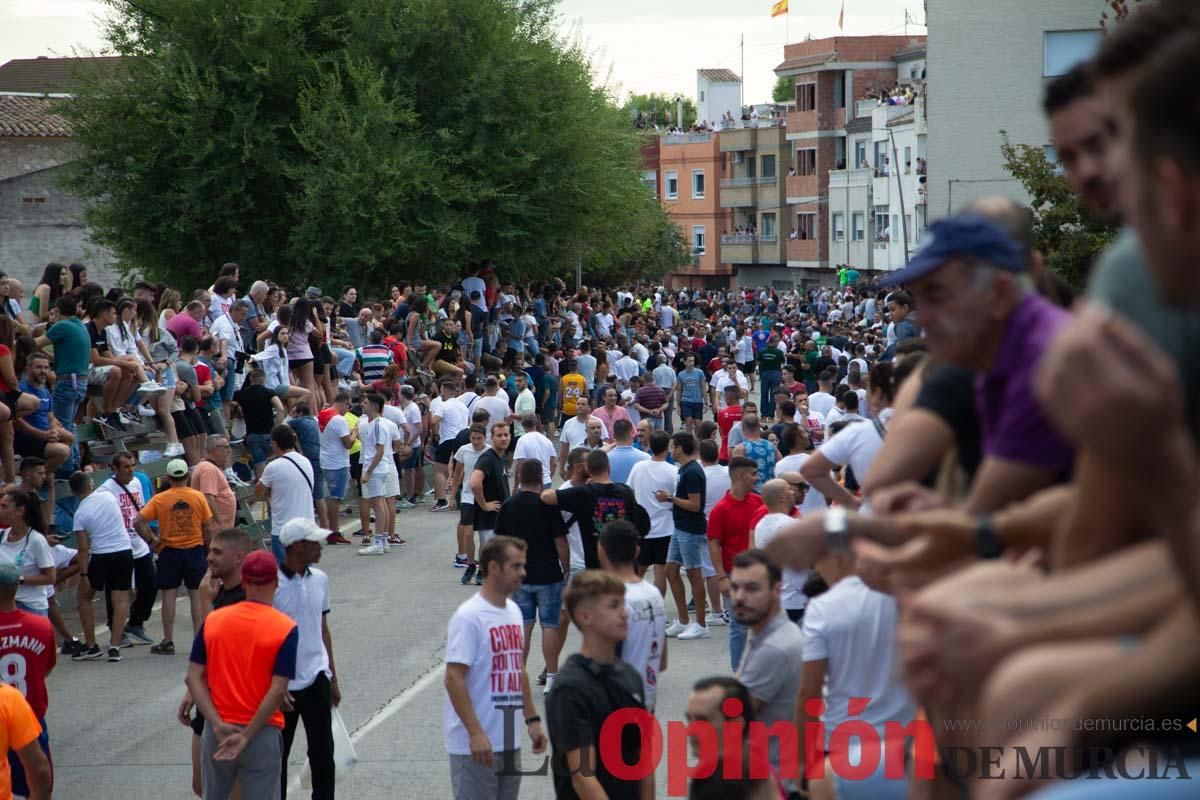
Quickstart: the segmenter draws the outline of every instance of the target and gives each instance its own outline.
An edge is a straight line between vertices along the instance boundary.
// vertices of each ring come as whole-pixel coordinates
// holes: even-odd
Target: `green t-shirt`
[[[781,370],[785,359],[784,354],[775,346],[768,345],[759,351],[758,357],[759,367],[761,371]]]
[[[86,375],[90,370],[91,340],[85,325],[76,317],[71,317],[57,322],[47,330],[46,334],[53,344],[54,368],[57,375]]]
[[[1179,372],[1194,440],[1200,445],[1200,358],[1195,357],[1200,348],[1200,309],[1183,310],[1165,305],[1158,296],[1153,278],[1146,268],[1138,240],[1132,231],[1125,230],[1098,259],[1092,271],[1087,292],[1089,299],[1103,304],[1133,322],[1171,358]]]

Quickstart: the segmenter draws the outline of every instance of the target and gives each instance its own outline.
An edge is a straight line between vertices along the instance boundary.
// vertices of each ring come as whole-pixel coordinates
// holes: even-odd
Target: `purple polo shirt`
[[[1004,334],[992,369],[975,378],[975,399],[981,427],[981,444],[983,457],[993,457],[1049,470],[1064,477],[1070,473],[1074,456],[1073,449],[1058,433],[1043,414],[1034,396],[1033,385],[1035,372],[1042,357],[1057,334],[1070,320],[1070,314],[1031,291],[1017,306],[1005,324]]]

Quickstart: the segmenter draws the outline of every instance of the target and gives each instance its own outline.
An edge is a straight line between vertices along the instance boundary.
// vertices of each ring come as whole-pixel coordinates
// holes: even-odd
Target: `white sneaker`
[[[147,381],[140,385],[137,392],[144,395],[161,395],[167,391],[166,387],[152,380],[151,381]]]
[[[693,622],[686,627],[688,628],[676,637],[680,640],[688,640],[710,638],[710,633],[707,627],[701,626],[698,622]]]
[[[728,620],[723,615],[710,613],[706,615],[706,623],[708,627],[720,626],[724,626],[728,625]]]
[[[373,544],[366,547],[360,548],[357,552],[358,555],[363,556],[371,556],[382,555],[386,552],[383,547],[377,544]]]
[[[152,417],[156,416],[156,410],[145,404],[137,405],[137,412],[142,417]]]
[[[677,637],[686,630],[688,630],[690,626],[685,624],[678,620],[677,620],[667,627],[665,632],[666,636],[672,638]]]
[[[547,675],[543,693],[544,696],[548,695],[551,689],[552,685],[554,681],[554,676]]]
[[[390,542],[385,538],[382,544],[383,552],[386,553],[390,552],[391,546]]]
[[[163,452],[164,457],[169,458],[183,455],[185,451],[181,443],[175,442],[177,443],[168,443]]]

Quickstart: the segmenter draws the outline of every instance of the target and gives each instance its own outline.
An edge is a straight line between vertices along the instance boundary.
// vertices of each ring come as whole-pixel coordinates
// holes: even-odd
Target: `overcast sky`
[[[745,35],[745,95],[748,102],[767,102],[774,82],[772,68],[781,61],[785,42],[836,35],[841,0],[791,0],[790,17],[770,18],[771,0],[560,0],[564,35],[581,37],[596,66],[599,77],[613,82],[622,93],[656,91],[694,95],[696,68],[728,68],[742,74],[739,36]],[[0,0],[0,61],[44,55],[71,55],[73,48],[103,50],[105,46],[95,19],[106,10],[101,0]],[[923,0],[846,0],[845,35],[903,34],[906,8],[915,20],[924,21]],[[924,34],[925,27],[909,24],[909,34]]]

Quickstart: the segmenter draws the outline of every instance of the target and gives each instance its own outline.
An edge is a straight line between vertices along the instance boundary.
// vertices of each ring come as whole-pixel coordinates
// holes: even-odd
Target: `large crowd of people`
[[[1200,281],[1191,265],[1200,249],[1200,185],[1193,116],[1174,94],[1200,76],[1200,16],[1186,3],[1165,0],[1138,11],[1106,38],[1095,59],[1048,83],[1044,106],[1068,183],[1091,215],[1126,227],[1095,265],[1083,305],[1073,300],[1035,245],[1030,209],[992,197],[938,223],[905,269],[869,281],[847,266],[830,285],[791,289],[602,288],[511,282],[492,261],[474,263],[446,287],[399,282],[379,300],[349,285],[335,295],[247,280],[232,262],[187,297],[159,283],[107,289],[89,280],[86,266],[49,264],[26,304],[19,282],[0,279],[0,456],[5,484],[0,499],[0,683],[0,720],[15,792],[40,799],[51,792],[45,678],[59,656],[117,663],[128,646],[174,656],[175,596],[185,587],[194,631],[179,719],[193,728],[193,789],[204,798],[287,796],[287,758],[302,719],[315,799],[334,797],[333,710],[341,701],[329,624],[330,577],[317,566],[324,546],[350,545],[341,517],[357,518],[359,556],[382,557],[405,544],[405,515],[438,511],[457,534],[446,572],[480,590],[455,611],[447,626],[444,729],[452,794],[465,800],[518,797],[523,736],[537,754],[550,748],[557,797],[652,797],[654,779],[627,774],[652,744],[634,724],[619,728],[620,765],[603,742],[608,715],[643,711],[722,729],[717,756],[698,755],[690,797],[943,798],[1192,797],[1186,775],[1200,766],[1194,744],[1195,670],[1200,665],[1197,436],[1200,432]],[[656,704],[668,668],[716,628],[727,628],[728,656],[693,686],[685,711]],[[271,519],[262,543],[238,523],[239,502],[263,502]],[[54,594],[75,587],[83,638],[73,635]],[[97,642],[94,603],[103,595],[109,641]],[[525,671],[536,625],[545,671]],[[570,625],[583,635],[578,651],[562,657]],[[776,726],[765,743],[750,735],[753,721]],[[147,633],[160,592],[162,637]],[[112,457],[98,443],[133,441]],[[532,687],[544,687],[544,721]]]

